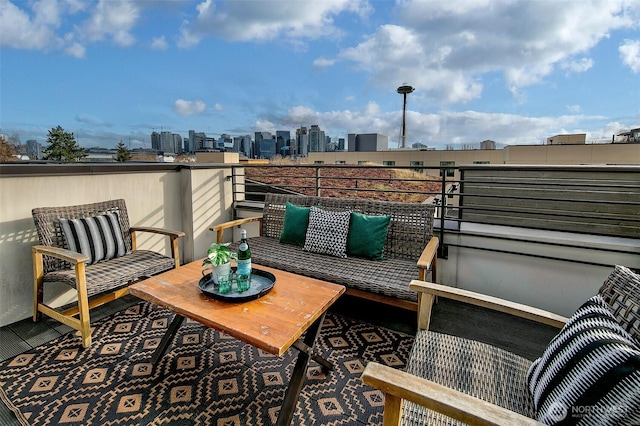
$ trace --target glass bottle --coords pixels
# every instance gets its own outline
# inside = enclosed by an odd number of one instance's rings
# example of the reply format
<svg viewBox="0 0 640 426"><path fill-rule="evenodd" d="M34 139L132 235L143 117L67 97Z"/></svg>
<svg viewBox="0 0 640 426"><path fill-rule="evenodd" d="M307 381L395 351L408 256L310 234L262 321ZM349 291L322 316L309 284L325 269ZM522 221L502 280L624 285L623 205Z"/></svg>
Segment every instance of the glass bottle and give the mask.
<svg viewBox="0 0 640 426"><path fill-rule="evenodd" d="M241 237L240 244L238 248L237 259L237 274L242 275L249 275L251 272L251 251L247 241L246 230L241 228Z"/></svg>

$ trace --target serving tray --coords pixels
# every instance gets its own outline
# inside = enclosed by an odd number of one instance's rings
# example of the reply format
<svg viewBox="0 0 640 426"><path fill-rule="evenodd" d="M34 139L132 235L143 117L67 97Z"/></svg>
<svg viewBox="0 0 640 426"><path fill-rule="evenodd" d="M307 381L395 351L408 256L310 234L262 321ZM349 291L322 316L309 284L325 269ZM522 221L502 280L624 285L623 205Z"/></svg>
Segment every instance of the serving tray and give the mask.
<svg viewBox="0 0 640 426"><path fill-rule="evenodd" d="M262 270L253 268L251 272L251 286L249 290L242 292L238 292L234 281L231 291L223 294L218 292L217 284L215 284L211 273L205 275L199 280L198 287L204 294L215 299L230 302L241 302L253 300L261 297L268 293L275 285L276 279L272 273ZM232 270L235 274L235 266Z"/></svg>

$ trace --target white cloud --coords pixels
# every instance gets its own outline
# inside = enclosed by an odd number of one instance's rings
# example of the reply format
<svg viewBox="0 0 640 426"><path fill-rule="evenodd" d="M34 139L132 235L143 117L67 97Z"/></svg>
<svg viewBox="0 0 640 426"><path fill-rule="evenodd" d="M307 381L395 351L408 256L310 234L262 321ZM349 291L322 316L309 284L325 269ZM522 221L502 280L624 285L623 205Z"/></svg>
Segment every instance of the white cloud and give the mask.
<svg viewBox="0 0 640 426"><path fill-rule="evenodd" d="M331 59L323 58L318 58L313 61L313 67L319 69L323 70L330 67L334 65L336 61Z"/></svg>
<svg viewBox="0 0 640 426"><path fill-rule="evenodd" d="M197 15L196 21L182 29L180 46L185 47L207 35L233 40L244 41L252 40L257 41L284 38L297 45L304 39L314 39L328 37L339 37L343 32L334 25L334 17L347 11L363 18L370 13L371 7L366 0L328 0L309 2L293 0L263 0L250 3L251 7L247 7L247 2L229 1L214 2L210 0L205 0L196 5Z"/></svg>
<svg viewBox="0 0 640 426"><path fill-rule="evenodd" d="M152 40L151 45L151 49L154 50L167 50L169 46L164 36L160 36L162 37L154 37Z"/></svg>
<svg viewBox="0 0 640 426"><path fill-rule="evenodd" d="M34 3L32 7L33 19L28 12L19 8L9 1L4 0L0 2L0 45L21 49L43 49L54 48L63 41L55 35L55 29L59 24L59 15L55 8L57 3L53 2L50 3L46 2ZM51 9L51 16L48 18L43 12L43 8L47 8Z"/></svg>
<svg viewBox="0 0 640 426"><path fill-rule="evenodd" d="M450 144L479 144L482 140L491 139L502 145L529 144L538 144L550 135L566 132L571 133L589 133L582 128L586 122L590 124L595 121L604 121L606 117L581 115L575 105L572 113L564 116L543 116L539 117L500 113L491 113L472 111L442 111L438 113L421 113L411 109L407 110L407 144L420 142L432 147L443 148ZM281 128L297 128L303 123L318 124L322 129L337 135L349 133L379 133L389 137L390 147L395 147L400 139L402 120L402 111L383 111L376 102L370 102L361 109L347 109L321 112L304 105L300 105L289 109L285 115L257 121L261 130L270 131ZM610 134L615 125L605 129L593 129L593 138L601 139L603 135Z"/></svg>
<svg viewBox="0 0 640 426"><path fill-rule="evenodd" d="M217 111L221 111L223 110L223 106L221 104L217 103L215 104L214 105L214 109Z"/></svg>
<svg viewBox="0 0 640 426"><path fill-rule="evenodd" d="M625 40L625 43L619 47L619 52L623 62L625 65L629 66L634 73L640 72L640 40Z"/></svg>
<svg viewBox="0 0 640 426"><path fill-rule="evenodd" d="M564 62L560 64L560 68L564 69L568 73L581 73L586 71L593 67L593 60L590 58L582 58L578 60L572 60Z"/></svg>
<svg viewBox="0 0 640 426"><path fill-rule="evenodd" d="M91 17L80 26L80 33L91 41L98 41L110 36L117 45L124 46L129 46L135 43L135 38L130 32L134 27L140 16L140 11L136 2L129 0L100 0L95 8Z"/></svg>
<svg viewBox="0 0 640 426"><path fill-rule="evenodd" d="M13 3L7 0L0 0L0 44L18 49L51 50L60 49L69 55L82 58L86 55L86 42L98 41L109 37L119 46L130 46L136 41L131 32L138 20L140 12L136 2L129 0L101 0L96 4L75 0L47 0ZM90 14L84 21L70 27L66 26L71 15L86 13Z"/></svg>
<svg viewBox="0 0 640 426"><path fill-rule="evenodd" d="M84 58L86 55L86 48L82 45L78 43L73 43L64 48L64 52L69 55L77 58L80 59Z"/></svg>
<svg viewBox="0 0 640 426"><path fill-rule="evenodd" d="M175 101L173 109L178 115L184 116L200 114L205 111L206 105L203 101L199 100L190 101L179 99Z"/></svg>
<svg viewBox="0 0 640 426"><path fill-rule="evenodd" d="M572 113L580 113L581 111L581 106L579 105L567 105L566 107L569 112Z"/></svg>
<svg viewBox="0 0 640 426"><path fill-rule="evenodd" d="M481 97L485 75L500 73L504 76L506 86L517 98L524 99L523 89L542 82L559 68L572 72L585 72L593 66L592 60L587 57L589 50L614 30L634 27L637 23L638 7L623 0L600 0L589 2L567 1L562 2L493 0L463 1L431 1L408 0L397 3L397 20L392 24L382 25L359 44L342 50L337 57L354 62L357 67L370 74L373 82L380 87L391 88L404 80L427 93L422 94L443 103L465 103ZM634 58L633 44L620 51L625 58Z"/></svg>
<svg viewBox="0 0 640 426"><path fill-rule="evenodd" d="M186 48L194 46L198 44L201 40L201 36L197 35L189 30L189 21L185 20L182 24L180 30L180 34L177 39L177 46L181 48Z"/></svg>

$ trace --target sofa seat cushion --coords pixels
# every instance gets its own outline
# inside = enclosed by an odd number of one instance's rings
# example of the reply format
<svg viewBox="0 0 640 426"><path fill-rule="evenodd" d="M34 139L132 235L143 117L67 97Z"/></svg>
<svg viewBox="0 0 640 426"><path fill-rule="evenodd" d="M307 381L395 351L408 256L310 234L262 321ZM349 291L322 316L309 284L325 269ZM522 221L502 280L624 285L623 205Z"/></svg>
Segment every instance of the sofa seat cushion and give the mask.
<svg viewBox="0 0 640 426"><path fill-rule="evenodd" d="M88 296L91 296L123 286L142 277L151 276L175 267L175 261L172 257L168 257L152 251L142 250L136 250L116 258L90 265L86 265L85 270ZM61 282L76 287L76 279L74 269L54 271L44 274L44 282Z"/></svg>
<svg viewBox="0 0 640 426"><path fill-rule="evenodd" d="M253 263L291 272L310 277L344 285L351 288L380 294L410 301L417 301L417 293L408 287L409 282L414 279L418 279L417 261L410 261L398 259L374 260L369 260L361 258L338 258L333 256L304 251L300 247L292 245L279 243L278 239L267 237L254 237L249 240ZM237 242L230 246L233 250L237 250Z"/></svg>
<svg viewBox="0 0 640 426"><path fill-rule="evenodd" d="M407 372L519 413L530 418L535 418L534 403L528 392L526 377L531 361L502 349L480 342L455 336L424 330L418 330L406 368ZM463 425L460 422L405 400L402 411L402 424L449 425Z"/></svg>

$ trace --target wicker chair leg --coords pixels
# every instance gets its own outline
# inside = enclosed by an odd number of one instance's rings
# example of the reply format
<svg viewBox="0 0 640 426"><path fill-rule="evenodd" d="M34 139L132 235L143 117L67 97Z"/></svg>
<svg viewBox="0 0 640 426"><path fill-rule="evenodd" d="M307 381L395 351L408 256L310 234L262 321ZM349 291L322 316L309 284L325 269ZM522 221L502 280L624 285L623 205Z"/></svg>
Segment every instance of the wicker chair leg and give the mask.
<svg viewBox="0 0 640 426"><path fill-rule="evenodd" d="M80 263L76 265L76 283L78 295L78 301L79 319L80 323L79 330L81 334L83 347L89 347L91 344L91 330L90 325L89 302L86 284L85 269L85 263Z"/></svg>
<svg viewBox="0 0 640 426"><path fill-rule="evenodd" d="M179 250L178 242L178 238L171 237L171 247L172 257L174 258L175 264L175 268L176 268L180 267Z"/></svg>
<svg viewBox="0 0 640 426"><path fill-rule="evenodd" d="M383 417L383 426L399 426L401 418L402 398L392 394L386 393L385 396L385 403Z"/></svg>
<svg viewBox="0 0 640 426"><path fill-rule="evenodd" d="M42 314L39 309L39 305L43 302L43 255L34 250L32 251L33 263L34 284L33 307L33 321L36 322L40 321L42 318Z"/></svg>

